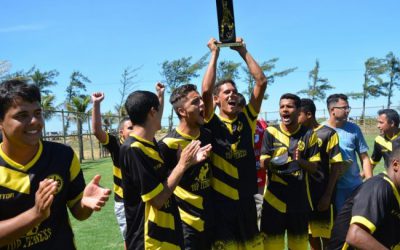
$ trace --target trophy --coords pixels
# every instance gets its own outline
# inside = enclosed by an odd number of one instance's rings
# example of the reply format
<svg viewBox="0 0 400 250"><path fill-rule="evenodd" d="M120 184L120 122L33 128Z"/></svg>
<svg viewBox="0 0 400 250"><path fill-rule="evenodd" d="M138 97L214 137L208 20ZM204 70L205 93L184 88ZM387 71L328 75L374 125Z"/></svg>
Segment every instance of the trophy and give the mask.
<svg viewBox="0 0 400 250"><path fill-rule="evenodd" d="M237 42L236 41L235 24L234 19L233 4L232 0L216 0L217 8L218 21L219 39L221 43L218 43L217 46L222 47L242 46L242 44Z"/></svg>

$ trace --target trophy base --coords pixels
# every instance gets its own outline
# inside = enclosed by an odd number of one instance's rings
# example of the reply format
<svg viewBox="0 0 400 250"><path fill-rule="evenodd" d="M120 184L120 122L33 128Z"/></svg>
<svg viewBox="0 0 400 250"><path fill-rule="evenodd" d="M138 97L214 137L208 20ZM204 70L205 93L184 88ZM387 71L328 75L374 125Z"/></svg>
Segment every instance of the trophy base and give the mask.
<svg viewBox="0 0 400 250"><path fill-rule="evenodd" d="M217 43L216 46L219 47L239 47L243 45L242 43L237 42L234 42L230 43Z"/></svg>

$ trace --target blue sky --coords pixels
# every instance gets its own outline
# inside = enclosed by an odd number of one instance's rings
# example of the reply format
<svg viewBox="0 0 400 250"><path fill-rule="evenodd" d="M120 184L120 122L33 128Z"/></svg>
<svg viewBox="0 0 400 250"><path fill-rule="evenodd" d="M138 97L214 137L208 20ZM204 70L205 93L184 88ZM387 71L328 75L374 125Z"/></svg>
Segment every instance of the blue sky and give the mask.
<svg viewBox="0 0 400 250"><path fill-rule="evenodd" d="M102 111L111 110L120 98L118 91L122 72L128 66L135 68L141 66L136 79L136 89L153 90L156 81L163 80L160 74L162 61L192 56L194 61L209 51L206 45L210 37L218 37L216 5L214 0L202 1L165 0L129 1L124 0L118 1L35 1L24 0L20 1L3 1L0 10L0 60L7 60L12 64L11 72L28 69L34 65L41 70L57 69L60 73L57 86L53 90L57 97L57 102L62 102L70 74L75 70L79 70L93 82L87 85L88 94L94 91L102 91L106 93L106 98L103 102ZM360 91L363 80L364 63L368 57L384 57L390 50L400 57L398 22L400 2L395 0L384 0L380 1L364 0L345 1L341 0L320 1L315 0L299 1L234 0L234 6L237 35L243 37L249 51L257 61L264 61L278 56L277 70L296 66L298 69L289 76L279 79L267 89L271 98L263 103L262 111L277 111L279 96L285 92L295 92L306 87L308 80L308 72L314 67L316 58L320 61L320 76L328 79L337 88L327 93ZM241 63L241 58L233 51L225 47L220 54L220 60L226 59ZM386 103L384 98L369 100L367 106L380 106ZM394 105L400 105L399 100L400 93L397 89L394 99ZM362 102L351 100L351 106L360 107ZM201 77L192 81L200 87ZM244 86L239 78L239 89L244 90ZM323 108L325 103L317 102L318 108ZM371 116L377 111L373 110Z"/></svg>

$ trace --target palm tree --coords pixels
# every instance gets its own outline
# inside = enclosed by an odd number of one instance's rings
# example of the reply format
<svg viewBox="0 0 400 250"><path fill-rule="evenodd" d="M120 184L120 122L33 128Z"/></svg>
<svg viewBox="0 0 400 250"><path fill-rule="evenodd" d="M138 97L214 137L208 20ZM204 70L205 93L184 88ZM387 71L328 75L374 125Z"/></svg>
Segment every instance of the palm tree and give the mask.
<svg viewBox="0 0 400 250"><path fill-rule="evenodd" d="M52 93L52 91L48 89L48 87L56 86L57 82L53 79L56 78L59 74L60 73L56 70L52 70L43 72L38 71L40 70L35 70L30 76L32 83L37 86L40 90L42 95L48 95Z"/></svg>
<svg viewBox="0 0 400 250"><path fill-rule="evenodd" d="M57 107L54 105L55 95L45 95L47 96L42 96L41 101L41 106L43 111L43 117L45 121L46 121L50 120L53 116L55 111L56 111ZM46 135L46 130L44 126L43 135Z"/></svg>
<svg viewBox="0 0 400 250"><path fill-rule="evenodd" d="M87 116L89 111L87 110L90 103L91 97L88 95L82 95L78 96L72 97L71 102L67 104L67 110L75 114L75 117L73 118L76 122L77 126L78 137L79 151L79 155L80 161L81 163L84 158L83 145L83 141L82 128Z"/></svg>

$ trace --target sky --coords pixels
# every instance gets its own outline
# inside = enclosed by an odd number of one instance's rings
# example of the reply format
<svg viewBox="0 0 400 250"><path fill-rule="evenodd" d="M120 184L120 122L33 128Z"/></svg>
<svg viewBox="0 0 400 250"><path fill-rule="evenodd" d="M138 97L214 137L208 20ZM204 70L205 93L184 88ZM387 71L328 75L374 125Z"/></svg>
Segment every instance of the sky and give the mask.
<svg viewBox="0 0 400 250"><path fill-rule="evenodd" d="M121 74L126 67L140 68L137 72L135 90L154 90L155 82L164 80L161 75L161 63L191 56L194 62L209 51L206 45L211 37L218 37L216 2L212 0L185 1L181 0L111 1L79 1L21 0L17 1L2 1L0 12L0 60L7 60L11 65L10 71L27 70L35 65L41 71L56 69L60 74L57 78L58 85L51 89L57 97L56 103L61 103L65 98L65 91L72 71L79 70L92 81L87 87L87 94L97 91L103 91L106 97L102 104L102 111L113 110L120 97L119 93ZM365 61L371 57L384 58L389 51L400 57L400 35L398 24L400 1L394 0L373 1L369 0L309 0L305 1L293 0L272 1L268 0L233 0L237 36L243 37L249 51L258 62L277 57L276 70L297 67L296 71L286 77L277 79L267 90L270 98L263 102L261 112L269 112L267 119L275 119L280 95L287 92L294 93L307 87L309 71L313 68L317 59L320 63L320 76L327 79L335 88L326 94L338 93L361 92ZM228 48L222 48L218 59L244 63L238 54ZM368 100L367 107L381 107L387 103L384 97ZM351 99L352 115L360 114L361 101ZM205 68L199 71L200 76L191 82L200 87ZM393 105L400 105L400 92L396 90ZM242 91L246 88L243 79L237 79L238 89ZM325 102L317 102L317 110L325 107ZM60 130L56 125L48 124L49 130ZM167 102L164 117L169 114L170 106ZM371 108L368 112L375 116L377 108ZM162 123L167 124L166 117Z"/></svg>

